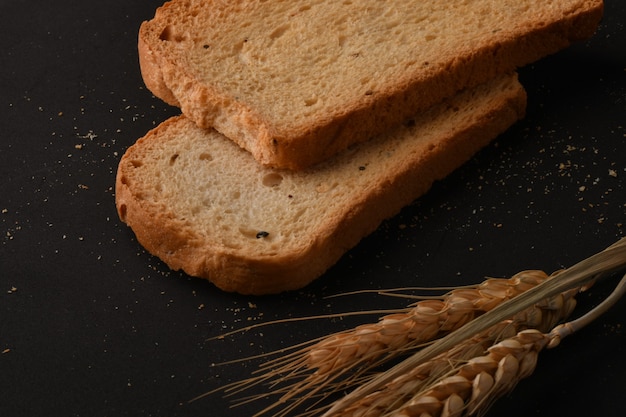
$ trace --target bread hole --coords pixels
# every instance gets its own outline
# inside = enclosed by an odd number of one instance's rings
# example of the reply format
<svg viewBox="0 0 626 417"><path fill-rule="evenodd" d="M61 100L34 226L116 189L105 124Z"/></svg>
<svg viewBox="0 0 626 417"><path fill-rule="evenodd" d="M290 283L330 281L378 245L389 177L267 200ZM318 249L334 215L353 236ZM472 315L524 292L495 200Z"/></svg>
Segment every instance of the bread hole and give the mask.
<svg viewBox="0 0 626 417"><path fill-rule="evenodd" d="M166 26L162 31L159 37L160 40L165 41L170 41L172 38L172 29L170 26Z"/></svg>
<svg viewBox="0 0 626 417"><path fill-rule="evenodd" d="M334 182L336 183L321 183L316 186L316 191L319 193L326 193L337 187L338 183Z"/></svg>
<svg viewBox="0 0 626 417"><path fill-rule="evenodd" d="M392 21L390 20L386 20L386 30L392 31L392 29L397 28L399 25L400 27L401 22L397 20ZM391 11L389 11L389 13L394 13Z"/></svg>
<svg viewBox="0 0 626 417"><path fill-rule="evenodd" d="M273 31L270 35L270 39L274 40L281 37L282 36L289 30L290 26L291 25L286 24L279 27Z"/></svg>
<svg viewBox="0 0 626 417"><path fill-rule="evenodd" d="M336 27L340 27L346 25L347 20L348 22L349 15L345 14L344 14L334 21L334 26Z"/></svg>
<svg viewBox="0 0 626 417"><path fill-rule="evenodd" d="M201 153L199 157L200 160L205 161L212 161L213 159L212 155L208 153Z"/></svg>
<svg viewBox="0 0 626 417"><path fill-rule="evenodd" d="M282 183L283 177L283 176L278 173L270 173L263 176L262 183L263 185L269 187L274 187L278 186Z"/></svg>
<svg viewBox="0 0 626 417"><path fill-rule="evenodd" d="M131 164L134 168L138 168L142 166L144 164L139 160L131 160Z"/></svg>
<svg viewBox="0 0 626 417"><path fill-rule="evenodd" d="M305 99L305 106L307 106L307 107L315 105L318 101L318 98L316 97L312 97L314 98Z"/></svg>
<svg viewBox="0 0 626 417"><path fill-rule="evenodd" d="M425 36L425 40L428 42L435 40L438 37L435 35L430 34L432 35L427 35Z"/></svg>
<svg viewBox="0 0 626 417"><path fill-rule="evenodd" d="M160 40L164 41L168 41L181 42L185 39L183 35L177 34L173 28L174 27L167 25L162 31L159 37Z"/></svg>
<svg viewBox="0 0 626 417"><path fill-rule="evenodd" d="M293 217L293 221L295 222L299 220L299 219L303 217L307 210L306 208L301 208L300 210L296 212L296 213Z"/></svg>
<svg viewBox="0 0 626 417"><path fill-rule="evenodd" d="M233 199L235 200L240 198L241 197L241 193L238 191L234 191L232 192L231 193L231 199Z"/></svg>
<svg viewBox="0 0 626 417"><path fill-rule="evenodd" d="M231 249L236 250L240 250L242 247L242 245L239 245L235 243L229 242L224 242L223 245L228 248Z"/></svg>
<svg viewBox="0 0 626 417"><path fill-rule="evenodd" d="M121 220L125 222L126 220L127 209L127 205L125 204L121 204L118 209Z"/></svg>
<svg viewBox="0 0 626 417"><path fill-rule="evenodd" d="M128 183L127 177L126 176L122 176L120 180L121 183L125 185L129 184Z"/></svg>
<svg viewBox="0 0 626 417"><path fill-rule="evenodd" d="M177 159L178 159L179 155L180 154L175 154L170 157L169 164L171 166L173 166Z"/></svg>

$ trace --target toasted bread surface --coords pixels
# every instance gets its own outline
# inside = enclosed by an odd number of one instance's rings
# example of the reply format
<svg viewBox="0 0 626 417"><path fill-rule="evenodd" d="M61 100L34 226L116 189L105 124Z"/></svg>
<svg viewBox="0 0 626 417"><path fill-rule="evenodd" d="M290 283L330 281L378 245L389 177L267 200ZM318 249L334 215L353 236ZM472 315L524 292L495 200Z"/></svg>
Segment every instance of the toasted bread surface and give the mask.
<svg viewBox="0 0 626 417"><path fill-rule="evenodd" d="M603 0L457 0L383 1L375 0L239 1L173 0L158 9L153 19L142 24L138 40L142 74L149 89L167 102L181 107L184 114L202 127L213 127L251 152L261 164L283 168L302 169L324 160L353 143L369 139L464 88L474 86L555 52L594 33L603 11Z"/></svg>
<svg viewBox="0 0 626 417"><path fill-rule="evenodd" d="M251 155L214 130L201 128L184 116L175 117L164 122L128 149L119 164L116 185L116 204L120 218L130 226L143 246L174 269L182 269L190 275L209 279L223 290L251 294L275 293L301 288L318 277L383 221L427 191L435 181L444 177L466 161L478 150L524 115L526 96L515 75L507 75L465 92L414 117L411 122L373 140L355 145L324 162L304 171L296 171L266 167L257 163Z"/></svg>

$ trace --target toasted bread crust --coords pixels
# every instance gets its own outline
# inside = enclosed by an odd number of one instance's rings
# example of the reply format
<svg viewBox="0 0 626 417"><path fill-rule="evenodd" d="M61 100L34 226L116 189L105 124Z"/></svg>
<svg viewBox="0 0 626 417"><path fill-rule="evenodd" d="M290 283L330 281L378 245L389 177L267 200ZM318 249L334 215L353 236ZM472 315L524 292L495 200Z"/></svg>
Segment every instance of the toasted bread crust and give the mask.
<svg viewBox="0 0 626 417"><path fill-rule="evenodd" d="M276 293L301 288L318 277L365 236L377 228L381 221L394 215L403 207L427 191L435 181L443 178L470 158L473 154L524 115L526 100L525 91L513 77L497 84L498 91L490 101L469 111L470 116L456 122L453 126L440 122L436 126L437 132L428 143L416 145L414 151L388 152L381 137L379 152L394 155L384 167L373 168L368 186L350 195L349 200L337 209L329 209L303 239L299 238L273 252L257 251L258 239L251 239L251 244L238 247L226 244L220 235L205 235L193 220L176 211L163 195L151 196L153 189L160 187L158 179L154 179L155 184L144 184L136 174L136 168L153 163L150 148L168 140L174 135L197 134L198 128L185 117L176 117L164 122L131 147L120 161L116 182L116 205L120 218L131 227L140 243L151 253L159 257L174 270L181 269L190 275L208 279L221 289L247 294L261 294ZM240 158L232 163L257 165L255 161L243 150ZM335 158L315 169L339 172ZM439 110L440 114L454 114L456 103L452 102ZM207 140L221 140L228 147L232 146L227 139L211 136L218 134L206 132ZM355 169L353 177L340 177L337 181L350 182L363 172ZM331 206L335 201L321 193L321 204ZM308 188L316 187L315 171L305 174L312 178ZM214 186L227 187L226 180L218 180ZM465 103L471 107L474 101L466 98ZM294 227L290 222L282 227ZM422 118L418 123L429 123Z"/></svg>
<svg viewBox="0 0 626 417"><path fill-rule="evenodd" d="M184 50L159 39L162 33L180 11L180 2L174 1L164 5L153 20L142 23L139 35L139 49L142 71L147 87L157 96L171 104L179 103L185 115L202 127L213 127L252 153L260 163L270 166L301 170L324 160L354 143L365 140L403 122L414 114L466 88L478 85L500 74L506 73L564 48L573 42L590 37L594 32L603 13L602 0L566 0L556 14L551 14L539 9L534 21L523 27L504 28L486 37L474 46L458 45L458 53L452 58L439 62L435 57L418 68L413 68L370 94L361 95L330 112L289 129L281 128L254 106L235 100L215 85L200 81L186 59Z"/></svg>

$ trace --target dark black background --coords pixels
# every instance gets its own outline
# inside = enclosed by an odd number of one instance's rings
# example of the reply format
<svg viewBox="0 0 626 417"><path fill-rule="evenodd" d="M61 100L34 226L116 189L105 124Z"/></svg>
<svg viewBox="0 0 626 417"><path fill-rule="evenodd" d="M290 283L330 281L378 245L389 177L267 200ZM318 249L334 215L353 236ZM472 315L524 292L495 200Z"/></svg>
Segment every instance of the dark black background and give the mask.
<svg viewBox="0 0 626 417"><path fill-rule="evenodd" d="M323 277L302 291L271 297L247 297L221 292L208 283L171 271L139 246L130 230L117 219L114 204L114 181L117 164L124 150L151 128L178 111L153 98L142 84L137 61L136 34L141 21L150 18L161 1L111 0L105 2L0 0L0 317L0 416L158 416L247 415L254 407L229 411L228 402L217 395L189 404L188 400L221 384L248 376L254 368L250 363L214 368L210 364L272 350L354 324L352 320L322 320L269 327L224 340L206 340L227 330L275 319L404 305L406 301L372 296L324 298L340 292L407 285L453 285L479 282L486 276L509 276L523 269L554 270L574 264L624 236L626 157L626 2L607 0L604 20L594 38L520 70L521 78L529 93L528 117L356 247ZM490 411L490 416L625 415L623 396L626 385L626 300L589 327L541 356L537 371ZM596 304L610 288L611 280L582 297L581 308Z"/></svg>

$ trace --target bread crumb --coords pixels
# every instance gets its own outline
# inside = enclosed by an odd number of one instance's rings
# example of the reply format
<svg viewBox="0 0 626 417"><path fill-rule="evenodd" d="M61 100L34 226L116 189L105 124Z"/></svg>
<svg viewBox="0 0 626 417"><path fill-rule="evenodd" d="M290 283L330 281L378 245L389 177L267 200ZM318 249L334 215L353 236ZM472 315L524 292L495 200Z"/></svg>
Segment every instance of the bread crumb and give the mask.
<svg viewBox="0 0 626 417"><path fill-rule="evenodd" d="M2 354L6 354L12 351L10 350L12 349L6 348L8 349L4 349L2 352Z"/></svg>
<svg viewBox="0 0 626 417"><path fill-rule="evenodd" d="M8 294L12 294L17 292L17 288L13 286L12 286L10 290L7 291Z"/></svg>

